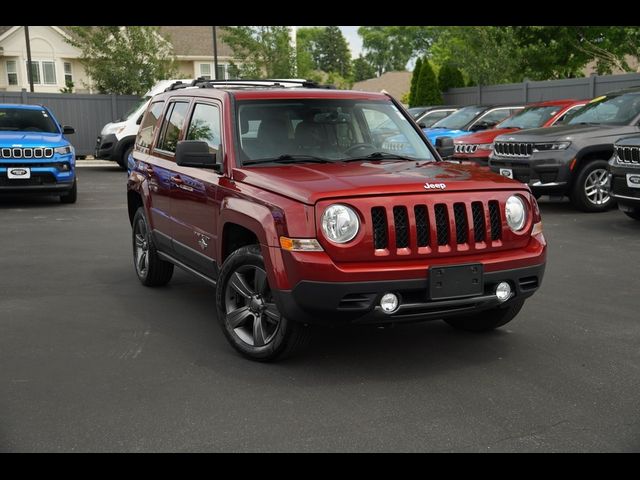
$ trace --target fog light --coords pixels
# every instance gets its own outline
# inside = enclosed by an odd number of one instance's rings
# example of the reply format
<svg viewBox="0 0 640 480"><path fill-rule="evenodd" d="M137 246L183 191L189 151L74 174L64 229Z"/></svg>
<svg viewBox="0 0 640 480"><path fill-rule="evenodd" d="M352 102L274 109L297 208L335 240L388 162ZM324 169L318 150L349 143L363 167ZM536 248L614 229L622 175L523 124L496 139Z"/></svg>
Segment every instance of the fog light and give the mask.
<svg viewBox="0 0 640 480"><path fill-rule="evenodd" d="M399 300L396 294L391 293L387 293L382 296L380 303L381 308L385 313L390 314L397 310L399 304Z"/></svg>
<svg viewBox="0 0 640 480"><path fill-rule="evenodd" d="M509 283L505 282L502 282L497 285L495 293L496 296L500 302L503 302L507 300L511 297L512 293L511 287L510 287Z"/></svg>

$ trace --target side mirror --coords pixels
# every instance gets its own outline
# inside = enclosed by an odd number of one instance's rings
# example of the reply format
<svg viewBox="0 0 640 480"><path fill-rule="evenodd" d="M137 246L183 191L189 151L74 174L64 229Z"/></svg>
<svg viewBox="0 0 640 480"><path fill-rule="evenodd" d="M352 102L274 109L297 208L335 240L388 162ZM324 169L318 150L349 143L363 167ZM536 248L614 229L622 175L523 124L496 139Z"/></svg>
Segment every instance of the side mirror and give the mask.
<svg viewBox="0 0 640 480"><path fill-rule="evenodd" d="M140 125L142 121L143 117L144 114L140 115L136 121L136 125Z"/></svg>
<svg viewBox="0 0 640 480"><path fill-rule="evenodd" d="M425 124L426 123L421 122L419 124L418 122L418 126L422 129L423 129L427 128Z"/></svg>
<svg viewBox="0 0 640 480"><path fill-rule="evenodd" d="M212 169L218 171L218 172L222 170L222 165L217 162L217 153L210 153L209 146L205 141L190 140L180 141L177 144L175 157L177 165L181 166Z"/></svg>
<svg viewBox="0 0 640 480"><path fill-rule="evenodd" d="M435 146L436 150L443 159L447 158L452 156L454 152L454 140L450 137L438 137L435 141Z"/></svg>
<svg viewBox="0 0 640 480"><path fill-rule="evenodd" d="M69 126L64 126L62 127L63 131L63 134L67 135L69 134L73 134L75 133L75 129L73 127Z"/></svg>

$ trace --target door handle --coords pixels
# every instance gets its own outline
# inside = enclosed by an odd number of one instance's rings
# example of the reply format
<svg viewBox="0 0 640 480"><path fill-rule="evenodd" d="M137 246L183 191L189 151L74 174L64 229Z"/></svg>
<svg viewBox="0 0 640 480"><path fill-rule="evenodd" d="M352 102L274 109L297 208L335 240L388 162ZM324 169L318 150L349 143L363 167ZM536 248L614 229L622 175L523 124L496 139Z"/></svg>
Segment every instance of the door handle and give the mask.
<svg viewBox="0 0 640 480"><path fill-rule="evenodd" d="M183 185L184 183L180 176L174 176L170 177L171 182L176 184L177 185Z"/></svg>

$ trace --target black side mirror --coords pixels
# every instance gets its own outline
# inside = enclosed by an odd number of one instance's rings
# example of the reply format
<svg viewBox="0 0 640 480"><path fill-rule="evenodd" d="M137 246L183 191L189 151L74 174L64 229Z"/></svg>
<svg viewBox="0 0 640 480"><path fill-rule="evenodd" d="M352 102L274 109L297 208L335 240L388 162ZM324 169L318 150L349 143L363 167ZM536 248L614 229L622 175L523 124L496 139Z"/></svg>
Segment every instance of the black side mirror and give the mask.
<svg viewBox="0 0 640 480"><path fill-rule="evenodd" d="M454 152L454 140L450 137L438 137L435 141L435 146L436 150L443 159L445 159L452 156Z"/></svg>
<svg viewBox="0 0 640 480"><path fill-rule="evenodd" d="M418 126L422 129L423 129L427 128L425 124L426 123L421 122L419 124L418 122Z"/></svg>
<svg viewBox="0 0 640 480"><path fill-rule="evenodd" d="M178 141L175 156L177 165L182 166L213 169L219 172L222 170L222 165L217 162L217 155L220 150L215 153L210 152L208 144L204 141L190 140Z"/></svg>
<svg viewBox="0 0 640 480"><path fill-rule="evenodd" d="M62 127L63 131L63 134L67 135L69 134L73 134L75 133L75 129L73 127L69 126L64 126Z"/></svg>
<svg viewBox="0 0 640 480"><path fill-rule="evenodd" d="M143 117L144 114L140 115L136 121L136 125L140 125L142 121Z"/></svg>

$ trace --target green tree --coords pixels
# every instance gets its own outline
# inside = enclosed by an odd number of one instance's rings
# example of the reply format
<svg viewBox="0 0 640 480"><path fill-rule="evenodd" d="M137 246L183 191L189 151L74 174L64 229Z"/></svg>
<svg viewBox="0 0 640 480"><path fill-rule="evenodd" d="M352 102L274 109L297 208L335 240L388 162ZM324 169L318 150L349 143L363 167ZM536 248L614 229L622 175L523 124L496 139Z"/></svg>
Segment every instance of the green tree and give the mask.
<svg viewBox="0 0 640 480"><path fill-rule="evenodd" d="M307 78L313 70L317 70L320 68L318 59L319 55L318 41L324 30L322 27L299 27L296 32L296 55L297 75L302 78Z"/></svg>
<svg viewBox="0 0 640 480"><path fill-rule="evenodd" d="M472 82L483 85L521 81L523 77L522 66L522 55L512 27L479 26L465 26L463 27L443 27L437 39L431 47L432 58L438 64L443 65L449 62L464 71Z"/></svg>
<svg viewBox="0 0 640 480"><path fill-rule="evenodd" d="M414 39L412 27L392 26L363 26L358 29L358 33L363 41L363 48L366 58L376 70L378 76L387 71L405 70L407 64L414 52Z"/></svg>
<svg viewBox="0 0 640 480"><path fill-rule="evenodd" d="M426 58L423 60L418 79L414 101L416 106L429 105L437 105L442 103L442 99L435 74L429 62Z"/></svg>
<svg viewBox="0 0 640 480"><path fill-rule="evenodd" d="M451 62L446 62L440 69L438 73L438 84L442 94L451 88L465 87L464 79L461 71Z"/></svg>
<svg viewBox="0 0 640 480"><path fill-rule="evenodd" d="M352 71L353 81L357 82L372 78L376 76L376 71L374 67L361 55L357 59L352 60Z"/></svg>
<svg viewBox="0 0 640 480"><path fill-rule="evenodd" d="M349 76L351 68L351 54L346 40L340 29L336 26L330 26L325 28L317 40L318 58L318 68L326 72L334 72L343 77Z"/></svg>
<svg viewBox="0 0 640 480"><path fill-rule="evenodd" d="M418 58L416 61L413 72L411 80L409 95L408 100L409 107L420 106L416 104L416 91L422 65L422 59Z"/></svg>
<svg viewBox="0 0 640 480"><path fill-rule="evenodd" d="M296 62L295 53L290 42L290 32L288 27L284 26L229 26L224 29L222 37L225 42L233 50L235 58L239 63L233 65L238 77L251 78L289 78L294 76L294 69Z"/></svg>
<svg viewBox="0 0 640 480"><path fill-rule="evenodd" d="M132 95L142 95L159 80L169 78L175 74L175 62L171 44L158 33L158 28L151 26L103 26L97 27L78 26L70 27L72 34L67 41L81 51L80 61L84 65L86 72L99 92Z"/></svg>

